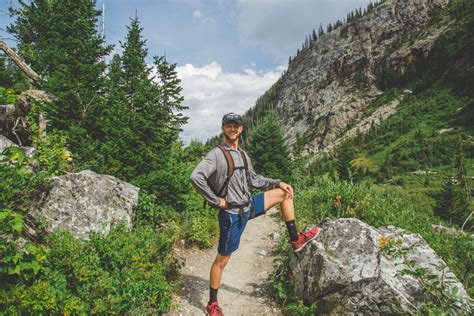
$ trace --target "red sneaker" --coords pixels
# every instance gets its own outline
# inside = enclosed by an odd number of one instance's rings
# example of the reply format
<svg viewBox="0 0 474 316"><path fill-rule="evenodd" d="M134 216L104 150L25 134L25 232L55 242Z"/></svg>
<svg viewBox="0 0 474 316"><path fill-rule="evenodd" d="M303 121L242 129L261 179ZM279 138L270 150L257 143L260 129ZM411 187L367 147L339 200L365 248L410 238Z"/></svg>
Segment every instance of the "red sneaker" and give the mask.
<svg viewBox="0 0 474 316"><path fill-rule="evenodd" d="M214 302L210 303L210 301L207 306L207 311L209 316L222 316L224 315L221 308L219 307L218 302Z"/></svg>
<svg viewBox="0 0 474 316"><path fill-rule="evenodd" d="M301 233L299 233L297 241L291 242L294 252L298 252L302 250L306 244L317 237L320 231L319 227L314 227L309 230L309 231Z"/></svg>

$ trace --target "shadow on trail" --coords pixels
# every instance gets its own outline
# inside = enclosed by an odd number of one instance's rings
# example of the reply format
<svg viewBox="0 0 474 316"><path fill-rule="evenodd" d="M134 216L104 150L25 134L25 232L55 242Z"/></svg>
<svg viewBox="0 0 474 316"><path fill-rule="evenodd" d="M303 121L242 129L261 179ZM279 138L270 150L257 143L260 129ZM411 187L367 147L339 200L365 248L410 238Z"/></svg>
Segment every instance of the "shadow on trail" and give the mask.
<svg viewBox="0 0 474 316"><path fill-rule="evenodd" d="M209 288L209 280L199 277L191 275L183 274L182 277L182 286L181 295L192 305L202 310L206 309L202 302L208 302ZM225 284L221 284L219 290L223 290L229 292L240 295L250 295L246 292Z"/></svg>

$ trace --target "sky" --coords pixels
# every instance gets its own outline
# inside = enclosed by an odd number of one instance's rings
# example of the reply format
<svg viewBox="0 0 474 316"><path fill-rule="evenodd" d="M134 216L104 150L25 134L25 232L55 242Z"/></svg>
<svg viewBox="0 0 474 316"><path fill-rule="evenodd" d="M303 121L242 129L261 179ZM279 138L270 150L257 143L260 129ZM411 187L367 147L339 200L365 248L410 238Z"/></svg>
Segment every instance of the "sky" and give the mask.
<svg viewBox="0 0 474 316"><path fill-rule="evenodd" d="M168 61L177 64L177 71L183 88L184 104L190 108L183 113L190 118L180 136L186 144L195 139L204 141L220 132L220 120L225 113L234 112L242 114L254 105L256 100L280 77L282 71L286 69L289 56L293 56L309 34L321 24L325 27L329 23L346 17L347 12L357 8L366 6L371 0L132 0L105 0L96 2L99 9L105 3L105 33L107 43L115 45L114 52L121 52L120 41L124 41L130 19L136 15L143 29L143 36L147 41L149 55L147 61L151 63L153 55L166 55ZM18 5L16 0L0 0L0 36L4 38L9 45L15 46L15 42L11 35L5 32L5 26L13 21L7 14L7 7Z"/></svg>

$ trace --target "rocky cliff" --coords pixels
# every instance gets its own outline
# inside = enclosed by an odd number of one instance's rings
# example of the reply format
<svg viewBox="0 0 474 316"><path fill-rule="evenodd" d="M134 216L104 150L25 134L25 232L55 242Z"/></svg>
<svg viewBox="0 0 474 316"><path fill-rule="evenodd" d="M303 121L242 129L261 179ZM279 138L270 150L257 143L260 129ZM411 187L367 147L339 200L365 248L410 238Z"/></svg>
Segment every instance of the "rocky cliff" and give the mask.
<svg viewBox="0 0 474 316"><path fill-rule="evenodd" d="M274 86L272 90L274 107L292 145L298 138L304 138L305 151L314 153L330 150L350 129L360 124L366 127L372 123L376 124L395 112L400 99L396 99L381 108L378 113L367 115L365 111L372 101L382 93L382 80L391 74L402 74L411 67L417 67L424 64L432 49L435 41L449 26L452 21L438 13L448 5L449 0L387 0L377 5L364 15L340 26L321 36L300 52L290 63L287 71Z"/></svg>

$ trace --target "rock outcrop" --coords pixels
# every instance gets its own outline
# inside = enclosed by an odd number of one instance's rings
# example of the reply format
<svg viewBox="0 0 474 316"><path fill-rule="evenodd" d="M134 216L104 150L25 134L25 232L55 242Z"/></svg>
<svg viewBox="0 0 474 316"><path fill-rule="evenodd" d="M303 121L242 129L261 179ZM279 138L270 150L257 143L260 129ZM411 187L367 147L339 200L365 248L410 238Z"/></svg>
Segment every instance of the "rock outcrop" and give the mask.
<svg viewBox="0 0 474 316"><path fill-rule="evenodd" d="M392 314L416 314L422 309L423 301L428 299L419 280L409 273L405 274L401 271L419 268L426 269L426 275L434 275L444 282L448 292L456 287L461 302L453 304L461 314L470 314L472 310L472 302L462 285L444 263L419 235L407 233L396 227L376 229L356 219L325 220L321 225L321 234L314 240L299 254L291 254L289 265L289 278L295 290L295 294L307 304L317 303L318 313L335 315L352 314L383 315ZM407 251L405 255L395 256L384 255L381 249L388 249L389 245ZM412 259L415 264L411 267L407 265Z"/></svg>
<svg viewBox="0 0 474 316"><path fill-rule="evenodd" d="M452 21L447 20L428 26L433 17L448 4L449 0L387 0L375 6L370 12L323 35L310 45L302 50L290 63L287 71L274 86L275 94L272 99L280 121L287 134L289 143L292 144L300 137L305 140L305 150L310 153L318 153L330 150L329 146L345 134L351 126L355 126L367 115L366 111L373 100L382 93L379 81L391 73L403 74L407 69L424 65L434 46L436 40L449 26ZM395 111L389 110L380 119L385 119ZM397 102L388 107L395 109Z"/></svg>
<svg viewBox="0 0 474 316"><path fill-rule="evenodd" d="M30 207L31 213L36 223L45 223L47 232L56 229L69 231L81 239L87 239L90 232L108 233L115 224L124 223L131 228L134 218L134 210L138 203L138 188L130 184L109 175L100 175L88 170L77 173L72 173L53 178L52 188L41 200ZM29 235L35 236L35 227L29 227Z"/></svg>

